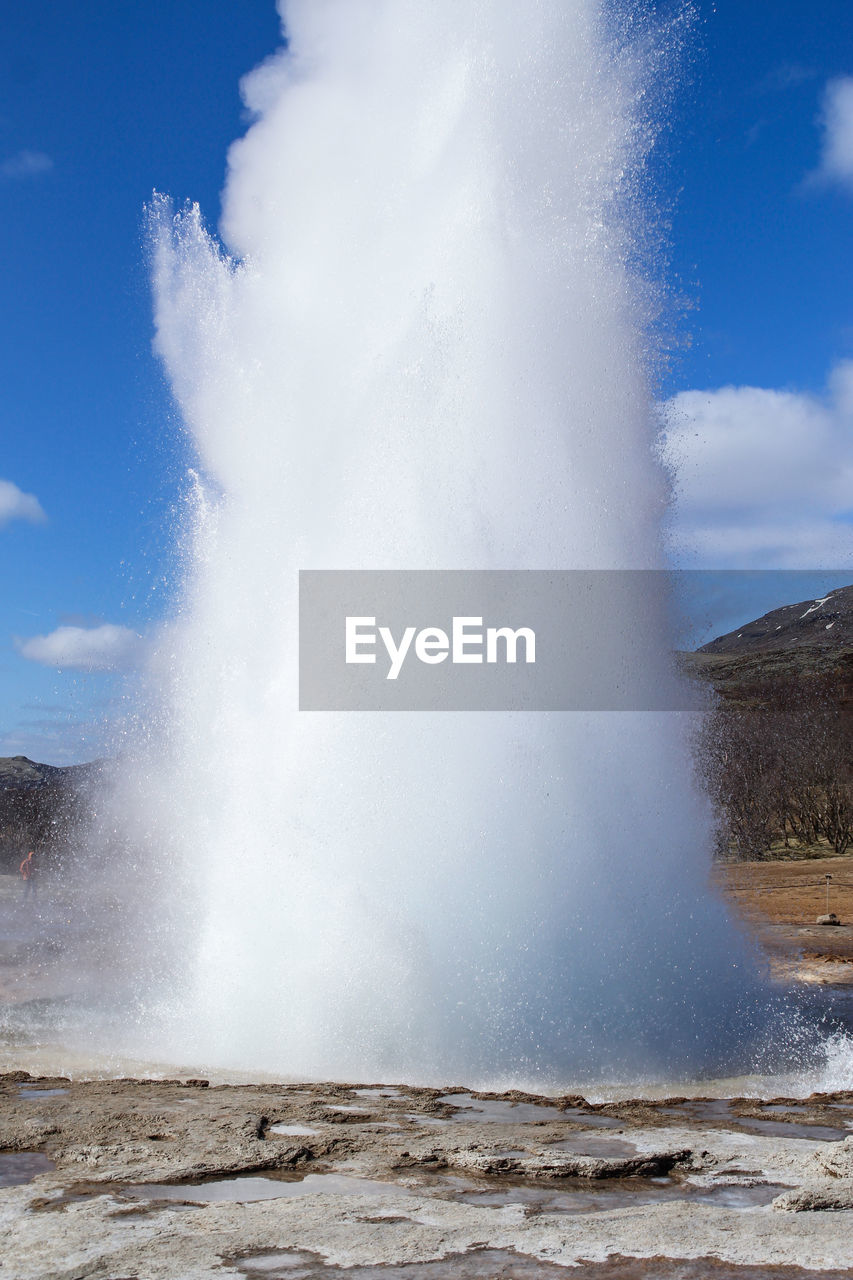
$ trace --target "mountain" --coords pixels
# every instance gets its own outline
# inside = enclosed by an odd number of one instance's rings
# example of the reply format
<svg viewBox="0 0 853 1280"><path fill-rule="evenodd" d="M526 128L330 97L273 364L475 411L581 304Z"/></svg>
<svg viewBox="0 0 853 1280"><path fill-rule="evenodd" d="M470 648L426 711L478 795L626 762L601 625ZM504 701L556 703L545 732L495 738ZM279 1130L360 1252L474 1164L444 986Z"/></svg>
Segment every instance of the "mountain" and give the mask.
<svg viewBox="0 0 853 1280"><path fill-rule="evenodd" d="M712 640L693 653L680 655L684 673L710 683L722 697L744 704L756 705L775 700L784 689L794 686L820 689L844 707L853 709L853 588L852 584L821 597L783 606Z"/></svg>
<svg viewBox="0 0 853 1280"><path fill-rule="evenodd" d="M847 648L853 648L853 585L837 590L817 599L786 605L713 640L699 649L700 654L750 654L773 651L808 650L834 654Z"/></svg>
<svg viewBox="0 0 853 1280"><path fill-rule="evenodd" d="M853 843L853 585L821 597L784 606L711 641L695 653L680 655L685 673L711 685L718 697L698 729L694 746L698 775L713 802L717 820L718 853L721 858L753 861L771 858L810 858L845 854Z"/></svg>
<svg viewBox="0 0 853 1280"><path fill-rule="evenodd" d="M76 825L91 808L93 792L103 774L105 766L102 761L63 767L37 763L24 756L0 757L0 873L16 873L20 861L30 848L38 848L46 866L60 859L72 838Z"/></svg>
<svg viewBox="0 0 853 1280"><path fill-rule="evenodd" d="M15 788L27 788L47 785L76 786L86 782L98 774L103 766L100 761L70 766L54 766L35 762L22 755L12 757L0 757L0 793L8 787Z"/></svg>

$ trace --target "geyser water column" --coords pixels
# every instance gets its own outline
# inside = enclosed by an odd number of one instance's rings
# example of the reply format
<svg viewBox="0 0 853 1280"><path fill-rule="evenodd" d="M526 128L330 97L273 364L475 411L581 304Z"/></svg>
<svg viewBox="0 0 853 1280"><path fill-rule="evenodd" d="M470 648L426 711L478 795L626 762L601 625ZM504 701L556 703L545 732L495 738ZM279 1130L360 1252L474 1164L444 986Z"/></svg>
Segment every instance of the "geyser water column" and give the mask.
<svg viewBox="0 0 853 1280"><path fill-rule="evenodd" d="M628 217L654 127L646 109L652 65L667 61L662 35L617 41L604 6L591 0L291 0L281 5L287 46L243 83L254 123L230 152L219 248L193 207L175 216L164 200L153 205L157 340L198 462L182 606L157 655L160 705L138 791L148 839L182 876L180 993L160 1051L174 1060L330 1078L564 1082L573 1078L720 1069L742 1042L745 992L738 942L708 890L704 813L691 784L683 726L672 714L305 714L297 711L297 574L299 569L656 567L666 485L654 459L644 337L647 291L632 274L641 230ZM638 595L634 624L639 651L656 663L666 642L661 622Z"/></svg>

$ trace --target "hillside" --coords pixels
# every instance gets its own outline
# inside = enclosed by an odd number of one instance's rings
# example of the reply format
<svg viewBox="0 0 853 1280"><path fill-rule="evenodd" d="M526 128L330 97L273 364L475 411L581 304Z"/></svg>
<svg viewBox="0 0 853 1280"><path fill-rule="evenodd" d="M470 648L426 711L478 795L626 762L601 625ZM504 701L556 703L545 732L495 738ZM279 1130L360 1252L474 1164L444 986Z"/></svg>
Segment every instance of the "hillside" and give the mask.
<svg viewBox="0 0 853 1280"><path fill-rule="evenodd" d="M0 757L0 873L14 871L29 848L38 848L46 866L61 859L76 824L90 810L93 791L103 773L103 762L63 767L37 763L24 756Z"/></svg>
<svg viewBox="0 0 853 1280"><path fill-rule="evenodd" d="M711 641L699 649L698 653L711 654L745 655L773 651L805 651L831 653L853 648L853 584L817 599L786 605Z"/></svg>
<svg viewBox="0 0 853 1280"><path fill-rule="evenodd" d="M779 608L710 641L694 653L680 655L684 672L710 683L725 700L748 705L773 705L790 688L819 688L849 715L853 710L853 584L815 600L806 600Z"/></svg>

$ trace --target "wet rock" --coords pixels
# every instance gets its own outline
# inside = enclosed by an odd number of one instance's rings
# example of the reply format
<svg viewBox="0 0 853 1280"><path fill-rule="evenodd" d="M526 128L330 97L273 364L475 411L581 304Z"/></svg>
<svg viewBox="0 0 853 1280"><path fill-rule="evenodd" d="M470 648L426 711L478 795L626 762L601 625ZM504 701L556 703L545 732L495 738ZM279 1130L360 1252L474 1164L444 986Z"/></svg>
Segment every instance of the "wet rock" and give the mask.
<svg viewBox="0 0 853 1280"><path fill-rule="evenodd" d="M530 1155L513 1155L475 1150L460 1150L447 1155L445 1159L446 1164L457 1169L480 1173L512 1173L536 1179L560 1179L564 1178L599 1179L639 1176L665 1176L677 1166L692 1164L693 1156L689 1149L678 1150L624 1157L604 1157L556 1151L542 1152Z"/></svg>
<svg viewBox="0 0 853 1280"><path fill-rule="evenodd" d="M776 1210L797 1212L814 1211L833 1211L853 1209L853 1182L827 1182L803 1187L783 1193L772 1201L772 1208Z"/></svg>
<svg viewBox="0 0 853 1280"><path fill-rule="evenodd" d="M850 1180L850 1185L853 1186L853 1134L841 1142L828 1145L816 1153L808 1164L824 1177Z"/></svg>
<svg viewBox="0 0 853 1280"><path fill-rule="evenodd" d="M826 1274L850 1264L849 1227L843 1212L853 1180L853 1136L839 1143L744 1132L743 1119L756 1100L643 1100L592 1107L578 1096L554 1118L554 1100L525 1094L482 1098L486 1109L458 1118L458 1101L466 1091L333 1084L202 1086L186 1081L64 1081L62 1094L20 1102L21 1078L0 1078L0 1146L8 1151L40 1151L56 1168L0 1192L0 1260L15 1280L145 1276L145 1280L214 1280L230 1273L226 1259L283 1251L319 1259L318 1268L392 1268L462 1256L475 1249L513 1250L536 1261L552 1258L569 1277L578 1261L622 1254L641 1259L715 1256L734 1265L779 1264L802 1268L818 1256ZM202 1204L198 1183L257 1174L282 1181L295 1190L264 1200ZM853 1094L776 1101L800 1121L853 1121ZM600 1154L604 1110L635 1153ZM333 1110L360 1105L358 1088L372 1087L368 1112ZM300 1129L292 1137L270 1133L275 1124ZM455 1110L438 1099L455 1095L457 1118L446 1123ZM549 1119L525 1121L530 1105ZM167 1200L166 1184L178 1185L179 1199ZM34 1089L49 1082L24 1078Z"/></svg>

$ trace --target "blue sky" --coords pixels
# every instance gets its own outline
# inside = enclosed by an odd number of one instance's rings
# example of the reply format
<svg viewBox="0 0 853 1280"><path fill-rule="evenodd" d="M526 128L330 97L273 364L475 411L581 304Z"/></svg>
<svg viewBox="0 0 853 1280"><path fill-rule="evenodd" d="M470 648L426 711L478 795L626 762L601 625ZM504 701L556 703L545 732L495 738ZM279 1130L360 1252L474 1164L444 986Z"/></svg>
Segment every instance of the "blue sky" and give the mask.
<svg viewBox="0 0 853 1280"><path fill-rule="evenodd" d="M143 207L154 188L197 201L215 225L228 145L245 127L238 80L279 44L279 24L272 0L117 0L66 5L34 0L5 14L0 107L0 206L3 223L2 327L3 446L0 477L17 488L0 491L3 587L0 597L0 752L62 762L93 757L105 748L104 724L122 712L120 675L51 665L60 651L74 662L74 634L65 631L56 644L33 642L64 627L129 629L101 636L119 666L132 663L133 636L169 609L170 516L186 470L176 421L152 347L151 301L142 235ZM677 319L678 340L659 392L675 411L669 436L683 469L680 545L684 563L843 568L848 561L853 462L853 296L853 104L847 137L846 77L853 77L853 8L848 1L699 0L699 17L670 132L656 167L663 203L670 211L670 277L688 306ZM738 495L725 477L748 475L750 490ZM785 601L763 598L754 613Z"/></svg>
<svg viewBox="0 0 853 1280"><path fill-rule="evenodd" d="M822 99L828 82L853 74L853 8L843 0L778 0L770 6L760 0L718 0L716 4L702 3L690 71L692 83L684 87L674 123L669 187L680 194L672 223L673 274L698 309L686 317L693 344L672 373L674 388L715 387L728 383L822 391L829 366L839 357L853 354L853 316L850 308L851 190L838 183L803 183L819 164Z"/></svg>

